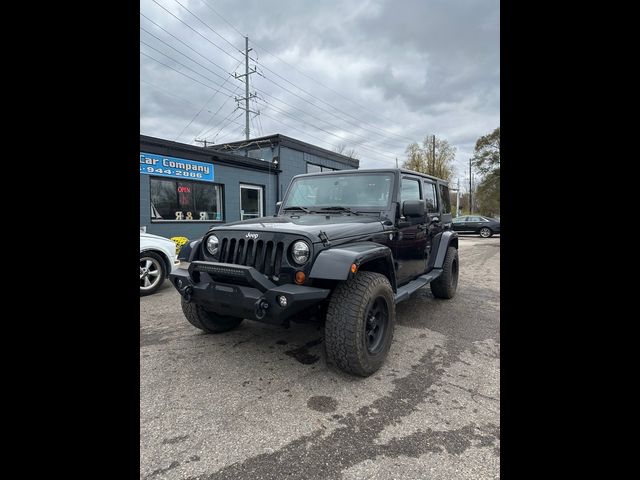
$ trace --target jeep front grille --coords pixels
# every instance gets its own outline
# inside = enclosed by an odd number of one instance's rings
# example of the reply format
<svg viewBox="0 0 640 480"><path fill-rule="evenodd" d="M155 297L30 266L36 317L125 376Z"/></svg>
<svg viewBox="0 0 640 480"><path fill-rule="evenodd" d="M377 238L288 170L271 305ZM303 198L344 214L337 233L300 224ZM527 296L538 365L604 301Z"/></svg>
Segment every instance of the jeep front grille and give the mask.
<svg viewBox="0 0 640 480"><path fill-rule="evenodd" d="M284 243L280 242L257 240L241 238L222 238L220 249L220 262L254 267L263 274L270 276L279 274L284 250Z"/></svg>

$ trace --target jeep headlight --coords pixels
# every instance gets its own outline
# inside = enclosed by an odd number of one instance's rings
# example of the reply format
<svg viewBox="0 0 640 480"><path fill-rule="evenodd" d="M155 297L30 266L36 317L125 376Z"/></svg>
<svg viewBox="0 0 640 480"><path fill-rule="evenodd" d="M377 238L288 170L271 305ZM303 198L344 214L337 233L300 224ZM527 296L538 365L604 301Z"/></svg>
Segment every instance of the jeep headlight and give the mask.
<svg viewBox="0 0 640 480"><path fill-rule="evenodd" d="M216 255L218 251L219 241L218 237L214 234L210 235L212 236L209 236L206 242L206 247L208 251L211 255Z"/></svg>
<svg viewBox="0 0 640 480"><path fill-rule="evenodd" d="M303 241L296 241L293 245L291 251L292 257L295 262L300 265L304 264L308 261L310 254L310 249L307 243Z"/></svg>

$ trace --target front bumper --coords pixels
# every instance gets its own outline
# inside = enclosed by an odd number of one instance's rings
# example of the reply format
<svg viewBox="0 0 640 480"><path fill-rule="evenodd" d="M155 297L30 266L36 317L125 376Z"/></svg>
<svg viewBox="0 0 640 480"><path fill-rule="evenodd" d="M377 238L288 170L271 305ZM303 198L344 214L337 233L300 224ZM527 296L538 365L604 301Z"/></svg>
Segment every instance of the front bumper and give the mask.
<svg viewBox="0 0 640 480"><path fill-rule="evenodd" d="M252 267L240 265L214 262L194 261L189 264L188 269L179 268L173 271L168 278L185 300L201 305L206 309L222 315L227 315L269 323L278 324L309 307L325 299L331 290L293 284L277 285ZM281 307L277 298L283 296L287 299L286 307Z"/></svg>

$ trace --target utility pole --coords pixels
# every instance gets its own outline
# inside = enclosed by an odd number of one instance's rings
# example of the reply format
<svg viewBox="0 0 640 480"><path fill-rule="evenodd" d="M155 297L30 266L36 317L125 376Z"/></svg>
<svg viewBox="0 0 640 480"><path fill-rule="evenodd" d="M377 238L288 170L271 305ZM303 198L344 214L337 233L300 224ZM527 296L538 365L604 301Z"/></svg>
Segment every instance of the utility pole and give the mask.
<svg viewBox="0 0 640 480"><path fill-rule="evenodd" d="M472 192L472 161L470 157L469 162L469 176L470 174L469 181L470 185L469 188L469 203L470 213L473 213Z"/></svg>
<svg viewBox="0 0 640 480"><path fill-rule="evenodd" d="M432 135L433 144L432 145L432 150L433 164L432 173L435 177L436 173L436 158L435 147L436 143L435 139L435 135Z"/></svg>
<svg viewBox="0 0 640 480"><path fill-rule="evenodd" d="M456 215L454 216L458 217L459 215L459 210L460 190L460 180L458 177L457 182L456 201Z"/></svg>
<svg viewBox="0 0 640 480"><path fill-rule="evenodd" d="M397 156L395 160L396 160L396 168L398 168L398 161Z"/></svg>
<svg viewBox="0 0 640 480"><path fill-rule="evenodd" d="M245 87L245 97L239 98L235 97L236 102L238 102L238 108L239 108L245 111L245 137L248 141L250 137L250 112L259 115L259 111L254 111L250 110L249 103L250 99L256 97L256 93L249 94L250 84L249 76L254 73L257 73L255 66L250 71L249 64L249 53L252 49L249 48L249 41L248 36L245 39L245 73L239 75L234 72L234 77L237 79L244 77ZM244 100L245 107L241 107L239 103Z"/></svg>
<svg viewBox="0 0 640 480"><path fill-rule="evenodd" d="M207 148L207 141L205 138L204 140L194 139L194 141L198 143L202 143L204 144L204 148Z"/></svg>

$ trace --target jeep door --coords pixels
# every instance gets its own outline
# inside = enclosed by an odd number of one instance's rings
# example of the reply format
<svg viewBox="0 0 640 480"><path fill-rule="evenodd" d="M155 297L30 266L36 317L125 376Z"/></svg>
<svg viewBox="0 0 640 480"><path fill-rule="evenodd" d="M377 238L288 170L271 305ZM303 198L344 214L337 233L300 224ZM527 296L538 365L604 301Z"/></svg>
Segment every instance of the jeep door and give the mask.
<svg viewBox="0 0 640 480"><path fill-rule="evenodd" d="M431 253L432 240L434 236L443 230L443 222L440 214L441 208L437 193L437 186L435 182L428 180L423 180L423 191L426 207L425 209L426 213L427 237L426 242L426 258L425 269L428 262L428 258Z"/></svg>
<svg viewBox="0 0 640 480"><path fill-rule="evenodd" d="M423 200L421 178L409 175L403 175L401 179L400 198L400 217L397 223L398 231L394 247L394 253L398 267L396 274L399 286L424 273L426 266L427 227L426 220L426 214L421 217L404 217L402 207L406 200Z"/></svg>

